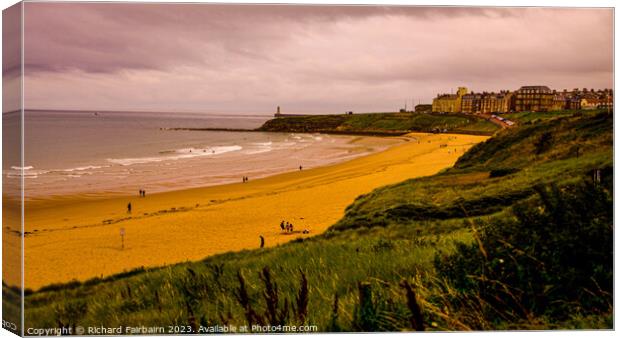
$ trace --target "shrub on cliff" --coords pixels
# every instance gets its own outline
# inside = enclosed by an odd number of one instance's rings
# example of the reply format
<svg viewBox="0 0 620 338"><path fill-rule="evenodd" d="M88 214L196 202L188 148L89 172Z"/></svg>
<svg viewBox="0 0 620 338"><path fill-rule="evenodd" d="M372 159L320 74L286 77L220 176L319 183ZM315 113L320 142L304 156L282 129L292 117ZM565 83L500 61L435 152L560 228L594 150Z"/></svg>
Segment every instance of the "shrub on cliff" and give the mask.
<svg viewBox="0 0 620 338"><path fill-rule="evenodd" d="M484 224L479 228L473 244L459 244L455 254L435 257L435 265L439 273L465 295L482 299L493 310L487 314L491 317L497 317L500 311L514 318L528 318L541 315L562 320L575 313L606 313L611 311L613 283L613 203L610 187L605 188L598 183L582 183L562 188L554 186L538 189L538 197L515 205L513 209L514 217L495 221L490 224Z"/></svg>

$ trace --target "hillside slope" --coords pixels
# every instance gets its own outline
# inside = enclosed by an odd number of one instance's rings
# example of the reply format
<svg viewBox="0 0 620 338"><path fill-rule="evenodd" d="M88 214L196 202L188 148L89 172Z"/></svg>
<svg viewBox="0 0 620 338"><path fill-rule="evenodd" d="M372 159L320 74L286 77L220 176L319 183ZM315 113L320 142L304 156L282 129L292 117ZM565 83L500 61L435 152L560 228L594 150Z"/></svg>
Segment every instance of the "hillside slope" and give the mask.
<svg viewBox="0 0 620 338"><path fill-rule="evenodd" d="M340 115L292 116L276 118L268 121L257 130L275 132L310 132L385 135L401 135L412 131L425 132L443 132L482 135L490 135L498 129L496 125L484 119L470 115L460 114L401 113L369 113L365 114Z"/></svg>
<svg viewBox="0 0 620 338"><path fill-rule="evenodd" d="M366 226L384 226L389 224L434 219L446 219L458 217L488 215L504 210L515 202L536 194L534 187L541 184L566 183L586 175L595 168L611 168L613 159L612 152L613 142L611 116L604 114L594 116L582 117L570 117L523 126L517 129L502 132L490 139L473 147L458 160L454 167L436 176L412 180L375 190L370 194L360 197L348 208L345 217L331 229L336 230Z"/></svg>

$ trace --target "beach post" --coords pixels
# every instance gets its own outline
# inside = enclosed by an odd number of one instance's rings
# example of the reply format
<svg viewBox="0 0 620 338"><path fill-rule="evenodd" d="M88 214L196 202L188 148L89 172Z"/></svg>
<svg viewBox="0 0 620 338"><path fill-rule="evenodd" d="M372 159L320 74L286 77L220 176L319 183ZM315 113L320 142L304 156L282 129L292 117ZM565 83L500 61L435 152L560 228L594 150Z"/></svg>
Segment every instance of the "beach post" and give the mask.
<svg viewBox="0 0 620 338"><path fill-rule="evenodd" d="M121 244L121 249L124 250L124 240L125 232L125 228L120 228Z"/></svg>

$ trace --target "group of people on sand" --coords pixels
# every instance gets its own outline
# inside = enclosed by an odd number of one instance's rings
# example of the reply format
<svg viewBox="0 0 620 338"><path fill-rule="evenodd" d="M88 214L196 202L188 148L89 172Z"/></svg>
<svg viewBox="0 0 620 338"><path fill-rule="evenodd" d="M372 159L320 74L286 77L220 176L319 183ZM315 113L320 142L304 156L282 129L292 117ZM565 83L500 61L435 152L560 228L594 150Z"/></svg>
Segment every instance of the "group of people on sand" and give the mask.
<svg viewBox="0 0 620 338"><path fill-rule="evenodd" d="M280 224L280 226L281 230L285 232L290 233L294 232L294 228L293 224L287 221L282 221ZM311 230L305 229L301 232L304 234L309 234Z"/></svg>
<svg viewBox="0 0 620 338"><path fill-rule="evenodd" d="M246 176L243 176L242 179L243 183L245 183L250 179Z"/></svg>
<svg viewBox="0 0 620 338"><path fill-rule="evenodd" d="M203 153L206 153L207 151L207 149L203 149ZM212 153L215 154L215 150L211 150ZM192 153L192 149L190 149L189 152Z"/></svg>
<svg viewBox="0 0 620 338"><path fill-rule="evenodd" d="M146 197L146 191L144 189L140 189L139 192L139 197ZM127 213L131 213L132 211L132 205L130 201L127 205Z"/></svg>
<svg viewBox="0 0 620 338"><path fill-rule="evenodd" d="M294 230L294 228L293 224L283 220L280 224L280 227L282 231L291 232L295 231Z"/></svg>

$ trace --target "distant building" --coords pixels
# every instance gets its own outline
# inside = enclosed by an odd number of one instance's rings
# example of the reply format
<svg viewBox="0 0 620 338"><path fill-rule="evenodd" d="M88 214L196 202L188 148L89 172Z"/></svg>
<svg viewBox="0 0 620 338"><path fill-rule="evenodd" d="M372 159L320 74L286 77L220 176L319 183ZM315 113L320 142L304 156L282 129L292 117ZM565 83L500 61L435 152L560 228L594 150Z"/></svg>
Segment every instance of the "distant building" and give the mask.
<svg viewBox="0 0 620 338"><path fill-rule="evenodd" d="M514 93L507 91L501 91L498 93L492 93L483 95L481 102L481 113L506 113L512 111L514 106Z"/></svg>
<svg viewBox="0 0 620 338"><path fill-rule="evenodd" d="M607 89L599 91L600 95L599 98L600 100L598 108L601 109L613 109L613 90L611 89Z"/></svg>
<svg viewBox="0 0 620 338"><path fill-rule="evenodd" d="M562 93L554 93L553 97L553 101L551 106L550 111L559 111L567 109L569 109L570 103L570 101L566 94Z"/></svg>
<svg viewBox="0 0 620 338"><path fill-rule="evenodd" d="M481 94L477 94L473 93L463 95L461 102L461 112L470 114L475 113L481 113L481 107L483 95Z"/></svg>
<svg viewBox="0 0 620 338"><path fill-rule="evenodd" d="M596 109L600 106L601 102L598 97L585 97L580 99L580 109L588 110L592 110Z"/></svg>
<svg viewBox="0 0 620 338"><path fill-rule="evenodd" d="M513 108L513 104L514 94L507 91L501 91L498 93L493 92L489 93L488 92L478 93L470 93L463 96L461 103L461 112L469 114L492 113L505 113L511 111Z"/></svg>
<svg viewBox="0 0 620 338"><path fill-rule="evenodd" d="M515 92L515 111L549 111L553 105L554 99L554 93L546 86L524 86Z"/></svg>
<svg viewBox="0 0 620 338"><path fill-rule="evenodd" d="M459 87L457 94L446 94L438 95L433 101L430 111L439 113L452 112L460 112L468 114L496 114L517 111L535 111L542 112L568 110L574 110L613 109L613 89L601 89L597 90L584 88L582 89L576 88L570 91L566 89L562 91L551 90L548 86L524 86L515 91L502 90L498 93L492 92L468 93L466 87ZM416 112L422 110L424 105L415 108Z"/></svg>
<svg viewBox="0 0 620 338"><path fill-rule="evenodd" d="M445 112L452 113L457 112L461 112L461 105L462 97L467 94L467 87L459 87L456 94L443 94L439 95L433 100L432 107L432 112L447 113Z"/></svg>
<svg viewBox="0 0 620 338"><path fill-rule="evenodd" d="M414 107L414 111L417 113L428 113L432 112L432 104L419 104Z"/></svg>
<svg viewBox="0 0 620 338"><path fill-rule="evenodd" d="M569 97L567 100L566 105L567 109L572 110L577 110L581 109L581 101L580 97L576 96L572 97Z"/></svg>
<svg viewBox="0 0 620 338"><path fill-rule="evenodd" d="M568 109L571 110L578 110L582 109L587 110L613 108L613 93L611 89L596 90L592 89L589 90L585 88L581 90L576 88L571 91L564 89L562 92L554 93L554 102L551 109L555 111Z"/></svg>

